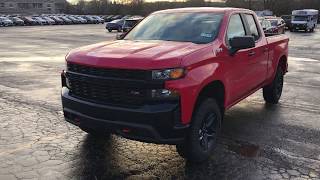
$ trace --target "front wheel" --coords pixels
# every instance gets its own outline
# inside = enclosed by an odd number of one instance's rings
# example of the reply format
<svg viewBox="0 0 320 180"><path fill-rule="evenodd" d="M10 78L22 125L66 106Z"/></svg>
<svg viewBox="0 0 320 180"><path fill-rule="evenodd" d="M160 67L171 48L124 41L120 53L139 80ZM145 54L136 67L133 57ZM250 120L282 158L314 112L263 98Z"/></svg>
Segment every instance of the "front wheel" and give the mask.
<svg viewBox="0 0 320 180"><path fill-rule="evenodd" d="M107 30L110 32L112 32L112 30L110 29Z"/></svg>
<svg viewBox="0 0 320 180"><path fill-rule="evenodd" d="M176 146L178 153L183 157L192 162L202 162L208 159L214 149L217 145L217 138L220 133L222 117L221 110L217 103L214 99L209 98L202 101L198 107L192 120L192 124L186 139L184 143Z"/></svg>
<svg viewBox="0 0 320 180"><path fill-rule="evenodd" d="M315 27L314 26L311 30L311 32L314 32Z"/></svg>
<svg viewBox="0 0 320 180"><path fill-rule="evenodd" d="M266 102L272 104L277 104L279 101L282 94L284 78L284 73L281 67L278 67L275 77L272 83L269 85L263 88L263 96Z"/></svg>

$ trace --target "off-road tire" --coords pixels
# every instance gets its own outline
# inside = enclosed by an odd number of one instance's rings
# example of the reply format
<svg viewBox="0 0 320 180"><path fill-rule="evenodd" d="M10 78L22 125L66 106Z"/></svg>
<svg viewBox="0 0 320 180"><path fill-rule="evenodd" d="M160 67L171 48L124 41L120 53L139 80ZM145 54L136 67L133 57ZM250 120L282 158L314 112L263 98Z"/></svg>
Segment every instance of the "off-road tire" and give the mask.
<svg viewBox="0 0 320 180"><path fill-rule="evenodd" d="M277 104L279 101L281 97L283 88L284 74L283 69L280 67L278 67L277 70L275 77L272 83L269 85L263 88L263 94L264 100L268 103L273 104Z"/></svg>
<svg viewBox="0 0 320 180"><path fill-rule="evenodd" d="M203 100L198 106L192 119L191 127L190 128L185 142L176 146L177 151L180 155L186 159L191 162L199 163L207 160L217 145L217 140L220 133L221 127L222 117L221 110L217 102L213 99L209 98Z"/></svg>

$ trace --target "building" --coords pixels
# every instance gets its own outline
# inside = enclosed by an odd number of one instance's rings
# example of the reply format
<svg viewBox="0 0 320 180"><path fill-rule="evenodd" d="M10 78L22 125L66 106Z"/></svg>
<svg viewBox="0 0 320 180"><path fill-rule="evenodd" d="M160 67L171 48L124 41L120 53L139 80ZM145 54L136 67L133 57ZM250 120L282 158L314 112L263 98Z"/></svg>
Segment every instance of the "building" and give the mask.
<svg viewBox="0 0 320 180"><path fill-rule="evenodd" d="M0 0L0 14L46 14L59 13L63 13L65 9L66 5L66 0Z"/></svg>

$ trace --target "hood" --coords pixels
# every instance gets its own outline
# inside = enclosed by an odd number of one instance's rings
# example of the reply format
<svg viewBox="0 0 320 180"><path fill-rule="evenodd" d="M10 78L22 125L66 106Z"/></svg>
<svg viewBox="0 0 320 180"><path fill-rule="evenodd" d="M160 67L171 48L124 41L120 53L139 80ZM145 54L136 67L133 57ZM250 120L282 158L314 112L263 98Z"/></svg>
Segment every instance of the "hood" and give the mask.
<svg viewBox="0 0 320 180"><path fill-rule="evenodd" d="M120 40L117 41L112 41L100 43L76 49L70 52L66 58L67 62L72 62L80 64L109 68L130 69L158 69L167 68L180 67L182 57L200 49L208 45L201 45L188 42L155 41L142 41Z"/></svg>

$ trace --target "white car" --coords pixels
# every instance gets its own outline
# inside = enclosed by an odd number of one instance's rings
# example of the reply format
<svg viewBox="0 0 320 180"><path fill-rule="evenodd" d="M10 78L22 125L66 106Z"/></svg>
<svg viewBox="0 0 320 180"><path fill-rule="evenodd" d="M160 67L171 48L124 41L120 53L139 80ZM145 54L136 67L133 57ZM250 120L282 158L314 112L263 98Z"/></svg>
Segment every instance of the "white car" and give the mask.
<svg viewBox="0 0 320 180"><path fill-rule="evenodd" d="M9 18L5 17L0 17L0 26L13 26L14 24Z"/></svg>

